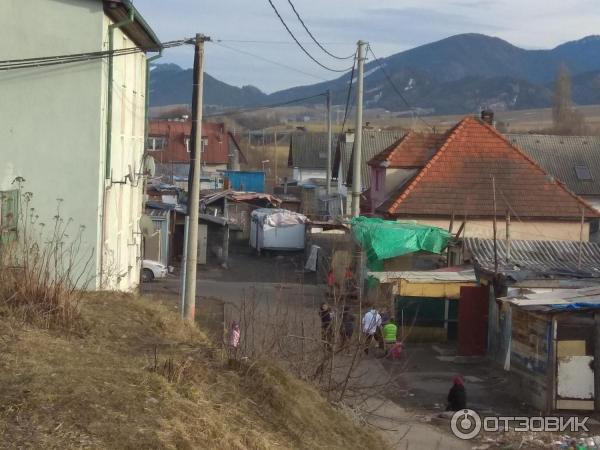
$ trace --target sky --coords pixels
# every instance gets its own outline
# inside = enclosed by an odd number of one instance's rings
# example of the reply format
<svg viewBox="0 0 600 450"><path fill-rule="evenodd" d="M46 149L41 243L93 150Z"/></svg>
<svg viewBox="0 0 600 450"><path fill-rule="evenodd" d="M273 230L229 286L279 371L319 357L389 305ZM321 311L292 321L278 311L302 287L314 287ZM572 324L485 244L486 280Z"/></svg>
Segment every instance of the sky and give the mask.
<svg viewBox="0 0 600 450"><path fill-rule="evenodd" d="M359 39L368 41L379 58L460 33L481 33L498 37L520 47L531 49L546 49L593 34L600 34L600 2L596 0L291 0L313 34L331 52L340 56L352 55ZM304 85L335 78L340 75L321 68L307 57L293 42L266 0L135 0L135 5L162 41L191 37L198 32L211 37L213 43L207 43L205 66L206 72L222 81L236 86L253 85L268 93L294 86ZM272 0L292 30L318 60L331 68L344 69L350 66L350 62L333 59L315 46L300 25L287 0ZM193 66L193 54L191 45L168 50L160 62L174 63L186 68ZM287 66L281 67L266 60Z"/></svg>

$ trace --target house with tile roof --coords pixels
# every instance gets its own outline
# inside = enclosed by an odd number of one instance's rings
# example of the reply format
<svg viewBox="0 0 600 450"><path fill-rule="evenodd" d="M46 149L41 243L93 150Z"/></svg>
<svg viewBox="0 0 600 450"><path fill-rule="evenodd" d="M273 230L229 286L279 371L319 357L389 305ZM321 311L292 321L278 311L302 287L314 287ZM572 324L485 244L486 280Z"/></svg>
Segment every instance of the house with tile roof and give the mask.
<svg viewBox="0 0 600 450"><path fill-rule="evenodd" d="M155 120L150 122L146 150L155 159L157 170L157 175L165 176L171 180L175 177L187 178L189 171L191 143L191 135L192 121L183 120ZM226 127L224 123L207 123L202 123L202 152L201 167L203 176L210 176L225 170L240 170L240 162L246 162L246 159L236 138Z"/></svg>
<svg viewBox="0 0 600 450"><path fill-rule="evenodd" d="M497 237L504 238L506 218L511 217L511 237L517 239L570 240L589 239L589 220L600 215L590 204L570 191L565 185L549 174L528 155L490 125L474 117L466 117L445 134L429 134L409 133L369 161L372 183L370 196L372 213L389 218L413 220L448 229L454 223L454 232L462 222L462 236L488 238L493 237L493 220L496 215L498 226Z"/></svg>

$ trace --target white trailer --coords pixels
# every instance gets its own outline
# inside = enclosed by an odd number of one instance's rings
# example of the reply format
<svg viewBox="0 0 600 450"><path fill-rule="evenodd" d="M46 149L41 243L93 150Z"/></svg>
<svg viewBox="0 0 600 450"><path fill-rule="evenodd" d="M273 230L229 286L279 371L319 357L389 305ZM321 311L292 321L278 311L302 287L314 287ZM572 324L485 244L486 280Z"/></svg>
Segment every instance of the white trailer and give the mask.
<svg viewBox="0 0 600 450"><path fill-rule="evenodd" d="M308 221L306 216L291 211L280 209L271 209L262 208L253 211L251 215L250 246L258 251L265 250L302 250L305 246L305 241L306 225Z"/></svg>

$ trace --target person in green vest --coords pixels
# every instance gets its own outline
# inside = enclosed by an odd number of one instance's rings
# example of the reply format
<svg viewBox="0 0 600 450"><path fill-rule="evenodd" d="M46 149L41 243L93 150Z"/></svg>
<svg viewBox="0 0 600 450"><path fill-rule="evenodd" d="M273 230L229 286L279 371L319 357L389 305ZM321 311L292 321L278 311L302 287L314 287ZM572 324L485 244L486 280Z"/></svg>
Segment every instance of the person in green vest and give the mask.
<svg viewBox="0 0 600 450"><path fill-rule="evenodd" d="M391 318L383 327L382 333L383 337L384 344L395 344L397 340L397 326Z"/></svg>

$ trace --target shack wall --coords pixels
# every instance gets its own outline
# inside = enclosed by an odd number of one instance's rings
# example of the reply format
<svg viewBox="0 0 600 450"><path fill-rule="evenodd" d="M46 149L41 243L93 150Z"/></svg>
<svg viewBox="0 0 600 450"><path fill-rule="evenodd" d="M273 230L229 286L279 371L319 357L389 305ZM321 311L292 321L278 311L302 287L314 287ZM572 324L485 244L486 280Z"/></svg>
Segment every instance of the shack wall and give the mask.
<svg viewBox="0 0 600 450"><path fill-rule="evenodd" d="M554 370L550 360L552 341L552 322L549 316L534 314L513 306L511 311L512 327L512 332L510 362L510 368L515 389L515 394L525 401L541 411L546 411L548 405L547 401L548 395L552 395L552 389L548 389L548 372Z"/></svg>

